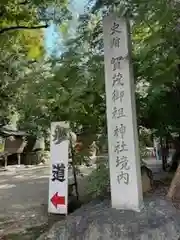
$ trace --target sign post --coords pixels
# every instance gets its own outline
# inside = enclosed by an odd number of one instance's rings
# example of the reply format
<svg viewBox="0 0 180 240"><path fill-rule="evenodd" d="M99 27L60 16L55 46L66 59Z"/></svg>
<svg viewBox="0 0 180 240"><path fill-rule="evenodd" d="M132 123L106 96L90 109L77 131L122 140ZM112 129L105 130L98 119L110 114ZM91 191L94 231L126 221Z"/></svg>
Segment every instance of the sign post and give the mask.
<svg viewBox="0 0 180 240"><path fill-rule="evenodd" d="M107 119L108 127L108 138L109 160L110 173L111 191L111 200L113 208L122 209L129 209L139 211L143 205L142 188L141 180L140 163L137 128L136 118L135 95L135 86L132 71L130 55L130 34L128 21L124 18L119 18L114 15L106 16L103 21L104 43L105 72L106 92Z"/></svg>
<svg viewBox="0 0 180 240"><path fill-rule="evenodd" d="M4 152L5 143L5 139L2 137L0 137L0 153Z"/></svg>
<svg viewBox="0 0 180 240"><path fill-rule="evenodd" d="M69 140L69 124L64 122L52 122L51 125L51 138L50 149L51 155L50 153L51 159L50 175L49 182L49 190L48 211L50 213L63 214L67 215L68 197L68 162Z"/></svg>

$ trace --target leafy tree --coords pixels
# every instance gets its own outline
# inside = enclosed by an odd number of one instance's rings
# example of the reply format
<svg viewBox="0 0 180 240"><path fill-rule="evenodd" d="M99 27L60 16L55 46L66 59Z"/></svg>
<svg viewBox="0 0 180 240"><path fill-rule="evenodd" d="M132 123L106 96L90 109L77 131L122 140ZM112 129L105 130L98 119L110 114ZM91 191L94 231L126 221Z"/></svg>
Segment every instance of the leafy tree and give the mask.
<svg viewBox="0 0 180 240"><path fill-rule="evenodd" d="M0 61L0 75L1 79L0 92L1 101L0 110L0 115L3 120L6 116L9 120L15 111L19 113L19 126L30 129L35 133L47 130L51 121L64 120L70 121L73 128L80 129L88 134L89 132L106 134L106 124L103 49L102 16L112 10L121 15L125 15L132 19L133 64L135 77L138 120L139 125L149 128L159 135L163 136L174 131L180 132L180 127L178 105L180 93L180 49L178 45L179 40L179 12L180 4L177 0L171 3L167 1L153 0L149 2L144 2L137 0L120 1L114 0L98 1L92 1L86 13L80 17L79 26L75 35L69 34L70 26L68 21L71 16L68 9L68 3L64 0L56 1L56 6L52 0L32 1L8 0L0 3ZM60 56L54 55L49 58L45 57L45 52L43 40L43 29L49 26L50 21L56 22L63 33L64 52ZM145 83L145 91L141 90Z"/></svg>
<svg viewBox="0 0 180 240"><path fill-rule="evenodd" d="M142 96L137 92L138 121L140 125L157 130L162 134L173 129L178 129L178 111L173 111L169 103L176 99L178 100L177 94L179 74L177 67L179 57L177 48L174 43L178 40L178 34L176 34L179 4L170 5L165 0L165 4L159 1L152 1L148 4L144 3L138 4L137 0L131 0L125 5L113 1L97 2L90 10L92 14L88 16L81 16L80 23L75 39L66 39L65 44L65 52L58 60L53 58L52 65L52 70L49 71L49 76L44 78L38 71L34 70L28 75L34 78L33 74L40 79L34 83L31 80L28 85L30 92L35 96L31 104L26 100L31 111L26 111L28 114L34 112L31 117L36 115L35 120L39 125L47 124L58 116L60 120L69 120L77 125L82 125L87 129L94 128L95 132L101 126L106 122L105 112L104 74L103 63L102 24L101 19L103 9L106 10L114 8L120 13L124 12L133 18L132 38L133 42L133 57L135 77L136 83L148 82L149 86L146 92L146 96ZM41 7L41 13L45 19L46 11L42 12L42 6L37 5ZM37 115L43 111L42 118L38 118ZM167 14L162 17L161 14L162 10ZM27 94L24 99L28 99L30 94ZM41 106L37 103L41 99ZM51 81L51 86L48 82Z"/></svg>
<svg viewBox="0 0 180 240"><path fill-rule="evenodd" d="M1 100L0 113L0 122L8 122L19 106L18 105L24 97L23 94L26 94L26 91L22 91L27 85L27 74L34 72L33 62L42 61L45 53L44 44L43 29L48 27L52 20L61 24L65 16L70 17L67 7L67 1L63 0L55 2L58 4L58 16L52 15L56 8L54 1L31 1L27 0L23 1L19 0L14 1L13 0L1 1L0 6L0 57L1 64L0 65L0 75L1 79L0 86L0 96ZM30 83L33 85L35 79L31 79Z"/></svg>
<svg viewBox="0 0 180 240"><path fill-rule="evenodd" d="M90 43L91 47L101 53L103 52L102 37L102 21L93 21L95 15L98 20L98 14L102 15L102 10L106 13L110 10L114 9L119 15L124 14L132 19L132 32L133 54L133 60L136 84L147 82L148 86L144 95L142 95L138 92L136 93L137 97L138 123L153 130L157 135L164 136L174 131L179 131L179 117L178 104L175 106L174 102L179 103L179 80L180 74L179 61L180 53L177 44L179 41L179 14L180 6L179 2L158 1L144 2L135 0L123 1L102 1L98 0L93 6L92 11L93 15L86 18L83 15L83 22L81 26L82 38ZM91 23L93 26L90 31L87 27Z"/></svg>
<svg viewBox="0 0 180 240"><path fill-rule="evenodd" d="M22 97L15 98L15 102L19 104L18 108L23 110L21 119L39 126L46 128L52 120L56 119L63 120L68 120L74 123L74 126L83 126L85 130L94 128L93 132L100 131L107 131L104 127L106 121L105 108L104 74L103 63L102 24L102 10L107 11L114 8L120 14L125 13L133 19L132 33L133 47L133 57L135 77L137 85L144 82L149 84L145 95L141 95L137 90L137 100L138 120L139 124L149 128L157 130L162 134L179 128L178 117L178 111L174 111L169 103L178 99L178 90L179 72L178 67L179 51L176 43L179 37L177 32L178 12L179 3L170 4L165 1L151 1L151 3L143 3L136 0L130 0L125 4L121 1L97 1L85 16L81 16L79 26L75 38L68 36L65 41L65 50L63 55L58 59L53 56L51 68L47 61L42 59L40 63L33 63L32 66L25 66L27 72L18 83L21 88ZM28 28L32 24L40 24L39 19L50 20L53 10L53 6L48 8L48 12L44 7L44 2L36 2L31 4L32 11L39 12L29 20L28 15L25 22L18 16L18 24L27 24ZM31 53L31 46L37 45L33 37L29 38L27 37L30 33L35 36L37 33L27 30L17 32L23 32L22 42L25 41L25 48L20 47L22 60L26 54L31 60L34 55L41 56L40 51L35 50L36 53ZM27 2L18 8L19 16L27 9ZM61 21L67 12L66 5L63 5L62 16ZM67 32L68 25L63 23L61 30L65 28ZM11 29L6 31L7 34L14 33ZM14 22L7 17L8 24ZM25 103L25 107L21 108L21 102ZM25 88L21 85L25 79ZM58 17L62 15L59 13L56 20L58 23ZM34 96L32 101L30 93ZM49 6L53 3L48 1ZM7 4L12 4L10 0ZM19 44L19 38L16 38ZM166 13L162 16L162 12Z"/></svg>

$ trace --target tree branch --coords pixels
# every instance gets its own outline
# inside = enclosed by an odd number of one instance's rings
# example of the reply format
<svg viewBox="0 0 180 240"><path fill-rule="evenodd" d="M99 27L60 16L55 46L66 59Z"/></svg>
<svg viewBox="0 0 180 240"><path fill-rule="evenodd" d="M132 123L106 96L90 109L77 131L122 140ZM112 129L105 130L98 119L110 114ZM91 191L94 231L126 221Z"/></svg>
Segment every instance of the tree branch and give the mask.
<svg viewBox="0 0 180 240"><path fill-rule="evenodd" d="M33 29L37 29L46 28L50 25L46 24L45 25L33 26L13 26L5 28L0 29L0 34L2 34L8 31L16 30L25 29L29 30Z"/></svg>
<svg viewBox="0 0 180 240"><path fill-rule="evenodd" d="M25 5L30 3L30 1L29 0L25 0L21 2L19 2L19 5Z"/></svg>

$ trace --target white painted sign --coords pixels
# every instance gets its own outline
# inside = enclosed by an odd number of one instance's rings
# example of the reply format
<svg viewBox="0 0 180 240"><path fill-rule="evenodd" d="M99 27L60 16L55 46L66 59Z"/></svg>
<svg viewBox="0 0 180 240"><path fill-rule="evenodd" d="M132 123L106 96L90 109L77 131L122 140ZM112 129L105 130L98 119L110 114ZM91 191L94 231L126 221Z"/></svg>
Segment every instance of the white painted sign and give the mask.
<svg viewBox="0 0 180 240"><path fill-rule="evenodd" d="M69 128L69 124L64 122L52 122L51 125L51 141L50 145L51 159L50 173L49 184L49 193L48 212L52 213L61 214L67 214L68 198L68 160L69 138L68 134Z"/></svg>
<svg viewBox="0 0 180 240"><path fill-rule="evenodd" d="M115 15L111 15L104 18L103 22L104 40L105 70L106 94L108 133L109 164L110 170L111 194L112 207L119 209L130 209L138 211L143 204L142 189L140 167L140 162L138 141L137 132L135 97L135 88L130 61L130 49L129 51L130 41L127 21L123 18L118 19Z"/></svg>

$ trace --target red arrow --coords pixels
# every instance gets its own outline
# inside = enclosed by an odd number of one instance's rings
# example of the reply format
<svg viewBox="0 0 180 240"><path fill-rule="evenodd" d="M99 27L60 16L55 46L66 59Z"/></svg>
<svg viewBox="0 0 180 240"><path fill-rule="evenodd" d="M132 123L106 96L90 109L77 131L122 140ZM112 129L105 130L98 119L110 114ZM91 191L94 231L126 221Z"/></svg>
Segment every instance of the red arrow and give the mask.
<svg viewBox="0 0 180 240"><path fill-rule="evenodd" d="M58 192L57 191L51 199L52 204L57 208L57 205L65 205L65 197L63 196L58 196Z"/></svg>

